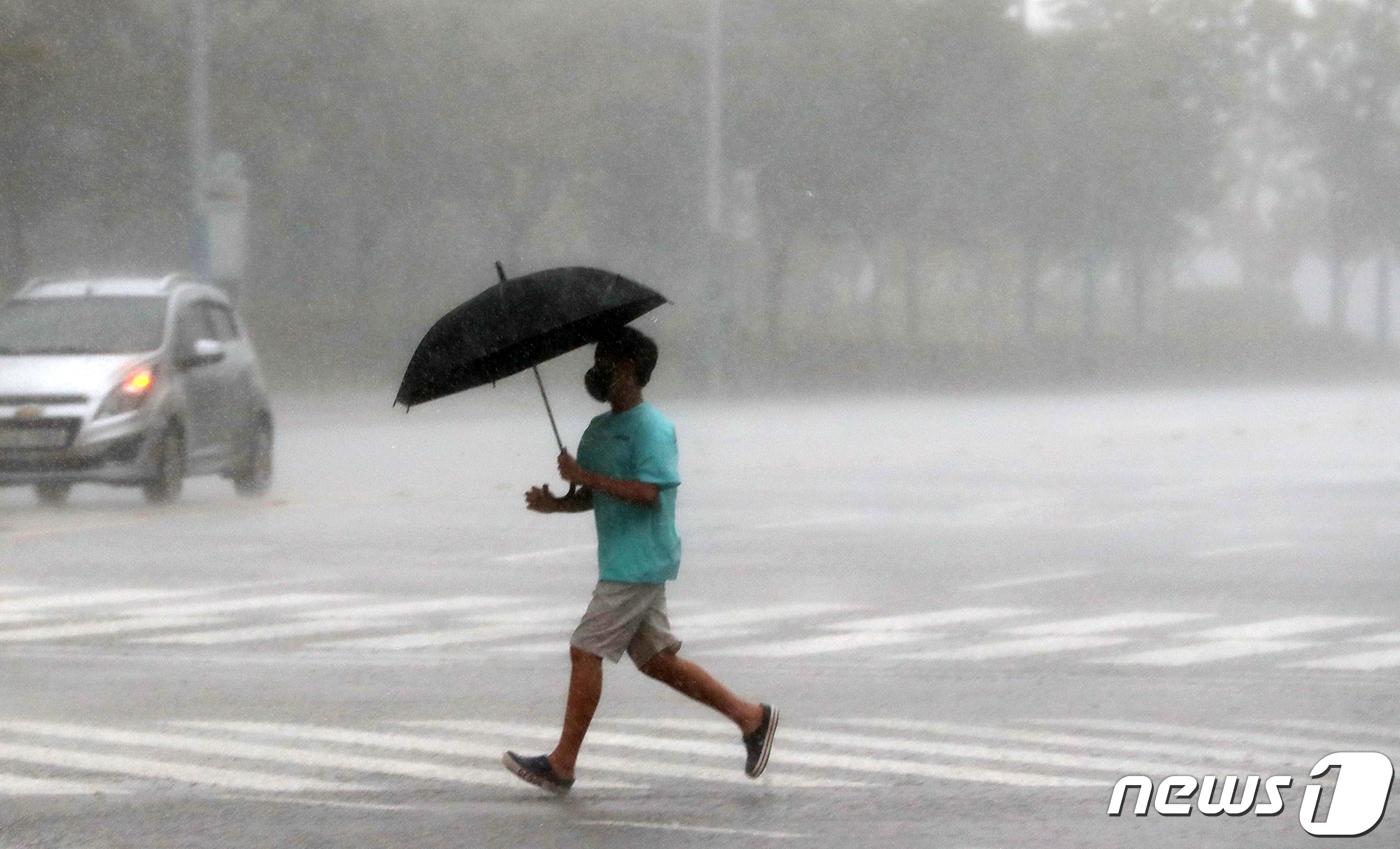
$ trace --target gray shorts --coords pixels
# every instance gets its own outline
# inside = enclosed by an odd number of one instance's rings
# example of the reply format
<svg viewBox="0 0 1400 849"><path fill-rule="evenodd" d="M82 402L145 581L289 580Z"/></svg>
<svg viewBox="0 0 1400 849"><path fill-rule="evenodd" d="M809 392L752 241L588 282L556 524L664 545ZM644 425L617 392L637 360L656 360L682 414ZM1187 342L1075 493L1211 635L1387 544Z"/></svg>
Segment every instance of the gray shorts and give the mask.
<svg viewBox="0 0 1400 849"><path fill-rule="evenodd" d="M665 584L643 584L600 581L595 588L591 601L570 641L571 646L617 663L625 650L639 669L658 654L668 651L674 653L682 644L671 632L665 606Z"/></svg>

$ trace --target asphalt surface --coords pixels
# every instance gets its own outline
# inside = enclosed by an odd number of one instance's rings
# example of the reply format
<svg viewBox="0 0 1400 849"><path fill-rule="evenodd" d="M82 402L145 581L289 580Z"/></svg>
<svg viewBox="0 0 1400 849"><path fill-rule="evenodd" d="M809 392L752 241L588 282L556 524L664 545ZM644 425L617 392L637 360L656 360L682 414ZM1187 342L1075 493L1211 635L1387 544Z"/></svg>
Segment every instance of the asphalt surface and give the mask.
<svg viewBox="0 0 1400 849"><path fill-rule="evenodd" d="M527 514L523 490L554 479L551 435L529 387L503 386L401 413L380 397L278 398L277 482L268 498L243 501L220 479L192 480L178 505L152 510L132 491L83 488L63 510L40 509L27 491L0 490L0 847L352 847L627 846L1266 847L1311 845L1298 816L1311 765L1331 751L1376 750L1400 761L1400 388L1385 386L1048 395L719 401L653 399L677 422L684 482L678 499L685 563L668 592L683 651L741 692L779 705L784 716L767 776L746 781L739 738L712 715L623 665L608 667L602 704L570 797L557 800L515 780L498 765L502 750L547 751L562 713L569 633L595 578L590 517ZM1107 816L1113 784L1125 775L1295 775L1281 816ZM579 392L558 392L561 429L575 439L594 409ZM1400 804L1354 845L1400 843Z"/></svg>

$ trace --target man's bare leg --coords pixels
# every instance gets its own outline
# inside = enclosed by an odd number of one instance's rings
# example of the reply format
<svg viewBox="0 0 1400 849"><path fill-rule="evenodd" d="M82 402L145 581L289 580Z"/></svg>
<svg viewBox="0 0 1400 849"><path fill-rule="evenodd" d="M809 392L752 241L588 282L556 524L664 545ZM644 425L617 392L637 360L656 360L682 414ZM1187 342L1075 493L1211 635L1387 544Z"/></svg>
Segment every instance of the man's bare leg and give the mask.
<svg viewBox="0 0 1400 849"><path fill-rule="evenodd" d="M718 711L733 721L744 736L752 733L762 722L763 710L760 704L743 700L729 690L702 667L667 650L658 654L640 668L642 672L687 696Z"/></svg>
<svg viewBox="0 0 1400 849"><path fill-rule="evenodd" d="M601 658L572 646L570 646L571 672L564 722L559 743L548 757L551 765L559 777L572 780L576 762L582 743L600 700L603 675Z"/></svg>

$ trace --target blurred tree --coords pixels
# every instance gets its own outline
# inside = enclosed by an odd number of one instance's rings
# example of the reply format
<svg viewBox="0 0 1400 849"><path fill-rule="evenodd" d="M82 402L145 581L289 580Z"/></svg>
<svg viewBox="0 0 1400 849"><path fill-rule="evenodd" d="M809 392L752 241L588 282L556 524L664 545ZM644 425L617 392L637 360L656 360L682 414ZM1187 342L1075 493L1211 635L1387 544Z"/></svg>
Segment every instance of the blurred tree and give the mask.
<svg viewBox="0 0 1400 849"><path fill-rule="evenodd" d="M1300 31L1300 46L1287 79L1292 122L1311 152L1310 165L1325 182L1332 276L1331 323L1337 333L1344 331L1348 289L1347 266L1365 255L1375 260L1376 273L1375 336L1381 344L1390 341L1390 273L1400 232L1400 7L1387 0L1319 0L1309 24Z"/></svg>

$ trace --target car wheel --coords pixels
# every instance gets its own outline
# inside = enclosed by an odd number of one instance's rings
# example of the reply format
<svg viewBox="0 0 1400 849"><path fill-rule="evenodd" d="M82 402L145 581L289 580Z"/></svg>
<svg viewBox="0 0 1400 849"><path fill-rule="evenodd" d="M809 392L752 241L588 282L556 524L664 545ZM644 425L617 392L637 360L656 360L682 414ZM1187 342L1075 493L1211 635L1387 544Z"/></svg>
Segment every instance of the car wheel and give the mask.
<svg viewBox="0 0 1400 849"><path fill-rule="evenodd" d="M255 429L245 452L243 465L233 478L235 489L238 494L247 497L255 497L266 493L271 486L273 467L273 434L271 424L265 420L260 422Z"/></svg>
<svg viewBox="0 0 1400 849"><path fill-rule="evenodd" d="M35 485L36 496L41 503L51 506L60 506L66 503L72 488L72 484L68 482L42 482Z"/></svg>
<svg viewBox="0 0 1400 849"><path fill-rule="evenodd" d="M157 448L155 477L143 484L143 493L147 501L154 504L163 504L173 502L179 495L182 487L185 470L185 462L183 440L178 430L172 427L166 430Z"/></svg>

